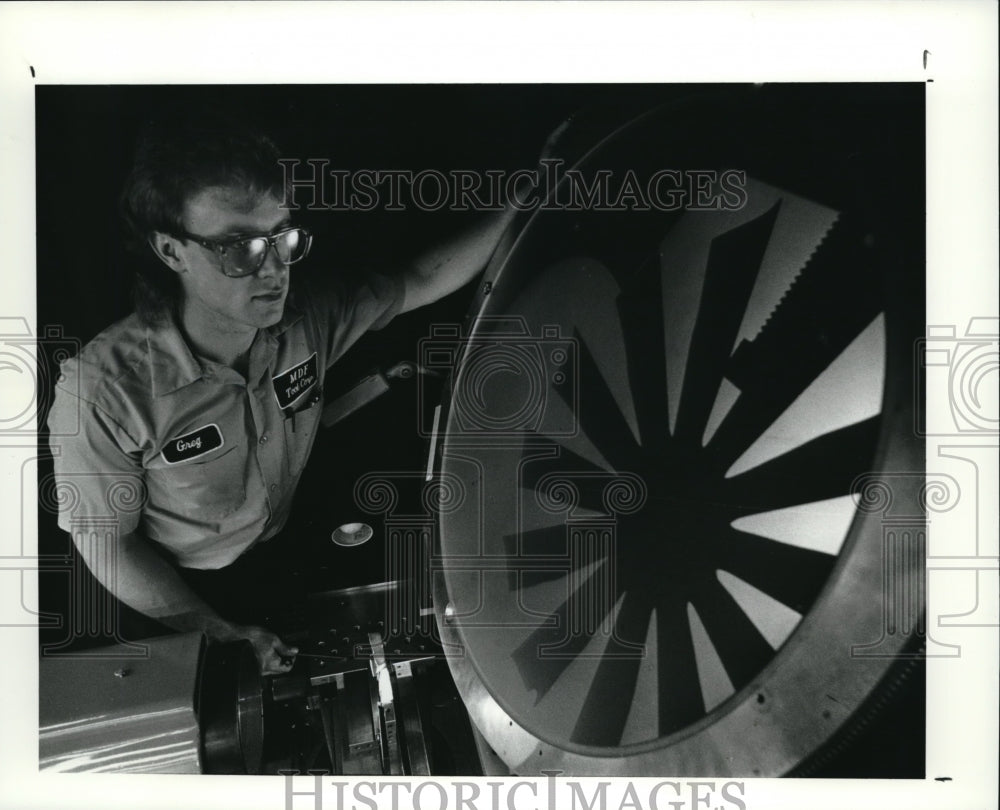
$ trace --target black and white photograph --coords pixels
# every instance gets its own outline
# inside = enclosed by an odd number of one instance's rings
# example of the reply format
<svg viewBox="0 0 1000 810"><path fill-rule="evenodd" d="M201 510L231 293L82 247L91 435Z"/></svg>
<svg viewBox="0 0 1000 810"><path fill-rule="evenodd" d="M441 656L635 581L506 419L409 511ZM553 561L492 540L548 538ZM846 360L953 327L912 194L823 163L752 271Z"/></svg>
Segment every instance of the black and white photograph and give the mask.
<svg viewBox="0 0 1000 810"><path fill-rule="evenodd" d="M996 740L996 568L997 319L994 263L977 252L997 200L952 217L941 189L961 182L931 160L942 140L939 87L964 75L936 71L935 47L913 48L914 65L869 76L736 70L711 75L517 72L513 78L380 70L246 71L279 17L262 3L263 34L240 58L241 79L150 71L53 79L26 62L17 99L31 161L30 227L18 236L31 308L4 313L4 440L10 505L3 625L30 659L33 696L19 699L34 735L20 740L42 803L58 789L64 806L90 806L89 785L148 784L129 806L394 807L769 807L788 801L867 806L979 807L992 766L960 776L955 761L982 769ZM374 3L345 19L338 40L406 4ZM962 716L979 717L967 740L946 733ZM223 15L206 24L239 52ZM530 12L564 4L509 3Z"/></svg>

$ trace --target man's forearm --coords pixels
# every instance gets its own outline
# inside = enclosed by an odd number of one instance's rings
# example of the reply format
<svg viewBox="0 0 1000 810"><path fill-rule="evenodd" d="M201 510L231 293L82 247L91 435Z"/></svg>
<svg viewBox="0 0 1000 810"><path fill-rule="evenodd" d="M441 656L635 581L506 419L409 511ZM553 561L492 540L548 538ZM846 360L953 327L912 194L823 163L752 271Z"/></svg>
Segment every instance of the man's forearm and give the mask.
<svg viewBox="0 0 1000 810"><path fill-rule="evenodd" d="M103 586L124 603L141 613L179 631L201 630L214 640L229 641L242 637L241 627L222 617L192 591L181 578L172 565L157 552L146 538L136 532L118 539L117 553L112 557L117 563L109 569L95 563L84 555L84 560Z"/></svg>
<svg viewBox="0 0 1000 810"><path fill-rule="evenodd" d="M433 302L463 287L484 269L504 232L518 211L509 205L505 210L484 216L472 226L451 239L446 244L433 248L419 257L405 277L406 295L402 311L409 311Z"/></svg>

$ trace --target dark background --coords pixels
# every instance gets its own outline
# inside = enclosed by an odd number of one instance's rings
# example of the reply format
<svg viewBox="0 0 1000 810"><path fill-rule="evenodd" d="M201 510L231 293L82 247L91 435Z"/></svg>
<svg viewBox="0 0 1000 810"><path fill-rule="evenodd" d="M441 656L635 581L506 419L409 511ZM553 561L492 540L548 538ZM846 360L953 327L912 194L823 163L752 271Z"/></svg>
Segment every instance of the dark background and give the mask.
<svg viewBox="0 0 1000 810"><path fill-rule="evenodd" d="M688 92L683 87L457 85L369 86L39 86L36 93L37 273L39 335L52 328L81 345L132 310L132 278L138 257L127 248L128 232L119 213L119 198L139 132L148 122L204 110L228 113L249 121L272 137L287 158L328 160L332 169L434 169L511 170L534 167L550 132L573 113L583 120L578 144L562 143L573 154L646 108ZM380 534L379 516L359 515L353 499L353 483L368 471L424 471L428 447L416 425L440 397L441 381L399 382L389 394L320 435L298 491L290 531L313 535L326 546L333 527L364 519ZM422 252L474 221L476 212L425 211L408 204L405 211L299 211L293 216L315 233L311 255L292 274L353 273L369 269L396 274ZM327 402L374 369L418 358L418 341L430 333L431 324L462 323L472 302L475 283L435 304L398 317L384 330L368 333L328 372L325 388ZM374 542L333 555L325 574L331 588L386 580L381 545ZM55 514L39 504L39 554L77 558L71 541L55 524ZM65 617L70 597L63 581L42 575L42 610ZM41 439L47 445L43 422L54 391L42 390L39 398ZM109 642L100 632L72 638L72 648ZM62 642L66 629L42 628L42 643ZM127 607L121 608L136 633L145 627ZM401 511L420 490L403 488ZM40 481L51 472L51 459L40 460ZM44 380L54 380L59 371L51 361ZM308 206L309 190L296 200ZM87 583L104 593L90 577Z"/></svg>
<svg viewBox="0 0 1000 810"><path fill-rule="evenodd" d="M640 111L711 87L647 85L447 85L365 86L38 86L36 93L37 274L39 334L52 325L82 344L131 311L131 281L135 258L125 250L125 230L118 214L118 196L130 164L136 134L147 119L166 110L212 104L249 113L291 159L324 158L340 169L512 169L533 167L549 133L572 113L576 122L556 153L568 162ZM347 521L366 520L380 533L378 517L359 515L353 502L352 483L367 471L423 471L428 447L415 428L437 393L432 384L426 402L418 403L416 384L404 381L379 400L319 437L297 497L295 529L326 538L334 527ZM428 213L411 208L403 212L301 212L299 220L315 233L313 254L292 273L333 273L368 268L396 272L421 251L469 222L473 215L443 211ZM923 776L923 672L918 667L898 692L904 696L849 741L838 756L817 766L816 776ZM417 343L435 323L460 323L467 314L476 283L433 305L400 317L382 332L367 334L329 374L326 391L341 390L373 368L417 358ZM386 578L380 544L372 542L356 549L341 550L327 573L331 586L376 582ZM822 109L832 95L862 100L878 99L885 86L789 87L789 104L807 108L819 126L844 126L844 121L826 120ZM58 564L75 554L69 538L56 527L54 515L39 506L39 552ZM908 91L919 130L910 141L885 145L887 154L923 167L922 90L914 85ZM66 617L68 596L63 576L41 574L41 610ZM67 636L65 623L41 628L41 643L58 643ZM75 648L107 642L97 633L73 639ZM39 400L42 424L52 391L42 391ZM902 194L924 193L921 176ZM51 460L39 461L40 479L51 473Z"/></svg>

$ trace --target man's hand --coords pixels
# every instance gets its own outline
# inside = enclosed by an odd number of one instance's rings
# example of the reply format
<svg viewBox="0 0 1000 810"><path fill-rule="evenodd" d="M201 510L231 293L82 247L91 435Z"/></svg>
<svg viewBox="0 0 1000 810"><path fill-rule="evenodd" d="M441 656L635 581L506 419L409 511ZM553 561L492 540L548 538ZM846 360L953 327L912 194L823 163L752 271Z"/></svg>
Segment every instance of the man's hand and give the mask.
<svg viewBox="0 0 1000 810"><path fill-rule="evenodd" d="M242 627L241 635L250 641L252 645L257 658L260 670L263 675L283 674L291 670L295 656L298 652L297 648L288 646L276 635L263 627L253 626Z"/></svg>

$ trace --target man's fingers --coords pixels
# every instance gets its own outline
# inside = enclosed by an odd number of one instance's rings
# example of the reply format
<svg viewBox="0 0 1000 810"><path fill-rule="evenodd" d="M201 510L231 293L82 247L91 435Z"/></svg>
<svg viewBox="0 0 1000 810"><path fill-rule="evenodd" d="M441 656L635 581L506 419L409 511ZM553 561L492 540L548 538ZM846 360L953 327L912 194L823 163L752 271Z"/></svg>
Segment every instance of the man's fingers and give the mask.
<svg viewBox="0 0 1000 810"><path fill-rule="evenodd" d="M275 674L282 674L290 670L294 663L294 659L289 656L280 655L272 648L262 663L261 670L264 675Z"/></svg>
<svg viewBox="0 0 1000 810"><path fill-rule="evenodd" d="M290 670L294 662L294 657L298 652L298 648L286 645L279 637L265 628L251 626L248 630L246 637L250 640L256 655L261 673L265 675L281 674Z"/></svg>
<svg viewBox="0 0 1000 810"><path fill-rule="evenodd" d="M274 643L274 648L281 656L293 656L297 655L299 651L297 647L287 645L279 638L275 636Z"/></svg>
<svg viewBox="0 0 1000 810"><path fill-rule="evenodd" d="M274 671L275 674L288 671L294 665L294 658L298 652L298 648L293 646L286 645L278 636L272 636L273 666L278 667Z"/></svg>
<svg viewBox="0 0 1000 810"><path fill-rule="evenodd" d="M261 674L265 676L283 674L287 673L291 667L291 664L287 664L278 662L273 663L275 664L267 665L261 670Z"/></svg>

